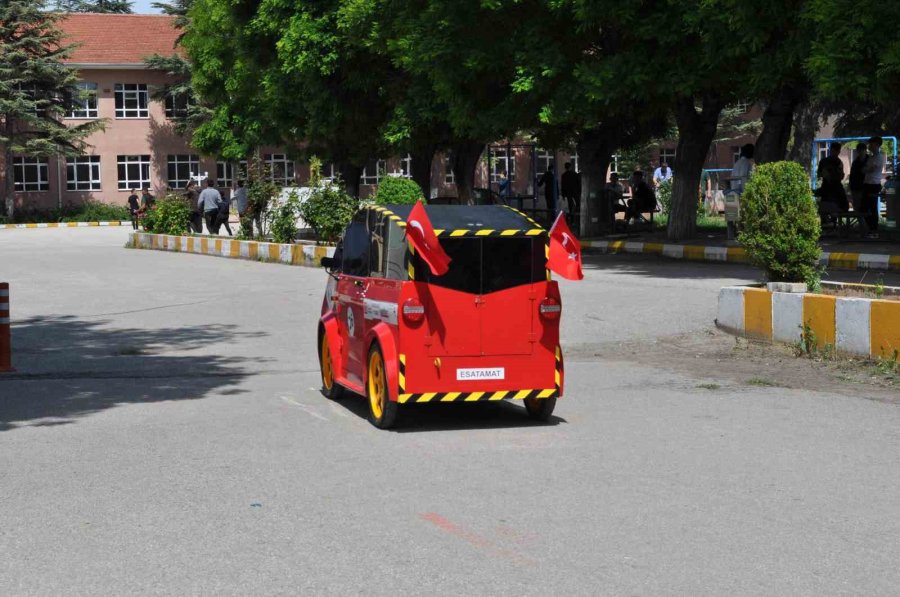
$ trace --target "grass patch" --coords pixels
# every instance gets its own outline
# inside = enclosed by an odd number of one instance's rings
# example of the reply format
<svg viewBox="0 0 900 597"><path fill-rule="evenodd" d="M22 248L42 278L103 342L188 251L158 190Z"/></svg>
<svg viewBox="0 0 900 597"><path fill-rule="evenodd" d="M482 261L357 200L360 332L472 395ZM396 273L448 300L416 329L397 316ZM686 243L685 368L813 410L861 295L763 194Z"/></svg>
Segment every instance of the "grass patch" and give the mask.
<svg viewBox="0 0 900 597"><path fill-rule="evenodd" d="M778 387L778 384L770 380L762 378L751 378L745 381L746 385L769 387Z"/></svg>
<svg viewBox="0 0 900 597"><path fill-rule="evenodd" d="M698 384L696 387L699 389L713 390L717 390L721 388L721 384L711 383L704 383L702 384Z"/></svg>

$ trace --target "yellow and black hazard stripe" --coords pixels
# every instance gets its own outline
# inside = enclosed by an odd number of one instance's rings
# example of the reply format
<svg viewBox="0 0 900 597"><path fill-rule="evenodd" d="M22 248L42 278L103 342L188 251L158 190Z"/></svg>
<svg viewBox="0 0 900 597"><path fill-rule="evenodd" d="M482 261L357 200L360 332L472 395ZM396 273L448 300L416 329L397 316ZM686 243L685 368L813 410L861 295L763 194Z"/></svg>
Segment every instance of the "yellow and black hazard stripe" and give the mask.
<svg viewBox="0 0 900 597"><path fill-rule="evenodd" d="M419 393L399 393L398 402L403 403L456 402L467 402L513 400L517 400L529 398L538 398L542 399L559 397L558 389L528 389L524 390L516 390L485 392L441 392Z"/></svg>
<svg viewBox="0 0 900 597"><path fill-rule="evenodd" d="M456 238L465 237L502 237L525 236L537 236L546 232L541 228L532 228L530 229L457 229L451 230L435 229L434 231L436 236Z"/></svg>
<svg viewBox="0 0 900 597"><path fill-rule="evenodd" d="M448 402L468 402L514 400L523 400L529 398L547 399L561 397L561 384L563 367L561 349L557 345L555 353L555 387L551 389L534 389L510 390L487 392L444 392L406 393L406 354L399 354L399 384L398 402L402 404L413 403Z"/></svg>
<svg viewBox="0 0 900 597"><path fill-rule="evenodd" d="M390 210L380 206L373 205L368 207L383 214L391 220L397 223L398 226L402 227L406 227L406 221L402 218Z"/></svg>

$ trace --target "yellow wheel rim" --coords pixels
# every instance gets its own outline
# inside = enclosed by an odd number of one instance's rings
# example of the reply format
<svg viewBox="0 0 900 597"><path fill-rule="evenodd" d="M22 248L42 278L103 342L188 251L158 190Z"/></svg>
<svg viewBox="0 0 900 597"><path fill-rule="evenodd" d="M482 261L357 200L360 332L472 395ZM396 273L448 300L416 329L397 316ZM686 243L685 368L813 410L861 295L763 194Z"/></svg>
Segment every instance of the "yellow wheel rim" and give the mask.
<svg viewBox="0 0 900 597"><path fill-rule="evenodd" d="M379 352L375 351L370 356L368 371L368 391L372 414L377 419L381 419L384 411L384 397L385 381L383 360Z"/></svg>
<svg viewBox="0 0 900 597"><path fill-rule="evenodd" d="M330 391L334 385L332 362L326 334L323 334L321 346L321 368L323 385L326 390Z"/></svg>

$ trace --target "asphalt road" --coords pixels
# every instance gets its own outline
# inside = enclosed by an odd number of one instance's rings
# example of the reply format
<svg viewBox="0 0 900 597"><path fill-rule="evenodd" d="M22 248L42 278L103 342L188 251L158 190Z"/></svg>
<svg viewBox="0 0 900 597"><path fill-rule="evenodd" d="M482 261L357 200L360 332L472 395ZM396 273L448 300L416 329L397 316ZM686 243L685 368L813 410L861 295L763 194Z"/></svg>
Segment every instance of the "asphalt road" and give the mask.
<svg viewBox="0 0 900 597"><path fill-rule="evenodd" d="M200 256L123 249L125 229L0 231L0 279L11 282L16 374L0 376L0 595L855 595L896 595L900 587L900 406L832 393L728 385L709 393L690 374L592 356L592 347L618 341L649 342L660 336L703 332L711 326L719 286L756 278L751 268L616 257L592 257L584 283L563 283L567 392L550 425L532 425L518 403L408 407L396 432L378 431L366 422L361 398L331 403L320 397L314 333L326 277L321 271Z"/></svg>

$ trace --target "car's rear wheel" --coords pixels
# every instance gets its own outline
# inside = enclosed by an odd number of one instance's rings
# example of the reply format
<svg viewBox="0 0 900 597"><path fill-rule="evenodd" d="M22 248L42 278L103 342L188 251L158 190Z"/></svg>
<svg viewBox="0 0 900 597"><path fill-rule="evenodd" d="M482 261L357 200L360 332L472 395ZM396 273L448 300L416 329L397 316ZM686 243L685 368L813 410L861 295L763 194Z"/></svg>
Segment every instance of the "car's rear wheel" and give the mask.
<svg viewBox="0 0 900 597"><path fill-rule="evenodd" d="M324 396L332 400L336 400L343 396L343 387L335 382L334 365L329 346L327 334L322 333L319 352L322 383L322 387L321 391Z"/></svg>
<svg viewBox="0 0 900 597"><path fill-rule="evenodd" d="M542 399L536 398L526 398L524 401L525 407L529 417L535 420L544 422L548 421L554 411L557 399L555 397Z"/></svg>
<svg viewBox="0 0 900 597"><path fill-rule="evenodd" d="M391 428L395 423L399 407L397 403L390 401L389 397L386 373L383 355L377 344L373 344L368 357L367 381L366 386L369 405L369 420L375 426L381 429Z"/></svg>

